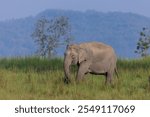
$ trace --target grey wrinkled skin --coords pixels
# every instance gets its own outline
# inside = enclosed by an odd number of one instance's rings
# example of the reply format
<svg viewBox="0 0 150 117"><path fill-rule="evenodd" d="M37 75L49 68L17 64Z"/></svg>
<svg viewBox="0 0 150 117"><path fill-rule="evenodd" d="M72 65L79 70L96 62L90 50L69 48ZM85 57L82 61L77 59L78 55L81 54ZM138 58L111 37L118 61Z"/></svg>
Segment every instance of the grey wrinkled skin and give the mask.
<svg viewBox="0 0 150 117"><path fill-rule="evenodd" d="M116 66L117 58L113 48L112 47L102 43L98 42L88 42L86 43L82 43L78 45L76 44L68 45L66 48L66 50L64 56L64 71L66 78L67 81L71 81L70 77L70 66L74 64L78 65L78 70L76 78L77 81L79 81L84 78L85 74L89 73L94 74L100 75L104 75L106 76L106 80L105 82L106 84L111 83L113 78L113 74L116 69Z"/></svg>

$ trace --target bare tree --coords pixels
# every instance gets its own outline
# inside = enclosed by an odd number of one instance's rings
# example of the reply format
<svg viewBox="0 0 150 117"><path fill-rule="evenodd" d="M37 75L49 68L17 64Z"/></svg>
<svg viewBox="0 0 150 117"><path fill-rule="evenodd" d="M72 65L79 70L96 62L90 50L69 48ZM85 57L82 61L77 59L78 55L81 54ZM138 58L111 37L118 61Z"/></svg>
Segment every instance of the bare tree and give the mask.
<svg viewBox="0 0 150 117"><path fill-rule="evenodd" d="M60 46L60 45L69 44L73 39L71 35L71 24L70 26L68 18L64 16L59 16L61 17L57 17L50 20L45 18L42 18L37 21L34 32L32 34L33 39L34 37L36 44L37 42L38 48L37 53L41 56L47 57L51 58L56 51L56 48Z"/></svg>

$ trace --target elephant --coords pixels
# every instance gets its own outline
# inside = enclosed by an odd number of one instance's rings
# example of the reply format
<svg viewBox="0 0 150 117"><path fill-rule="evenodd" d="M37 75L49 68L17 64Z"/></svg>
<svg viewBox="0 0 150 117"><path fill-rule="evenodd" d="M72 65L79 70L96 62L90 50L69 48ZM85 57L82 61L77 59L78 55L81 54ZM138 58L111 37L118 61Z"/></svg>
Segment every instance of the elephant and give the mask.
<svg viewBox="0 0 150 117"><path fill-rule="evenodd" d="M67 45L66 50L64 54L64 72L66 79L66 81L71 81L70 70L70 66L73 65L73 64L78 66L78 69L76 77L76 81L79 81L84 78L85 74L89 73L97 75L103 75L106 77L105 84L110 84L112 83L113 75L116 70L116 66L117 58L114 49L110 46L100 42L86 42L84 43Z"/></svg>

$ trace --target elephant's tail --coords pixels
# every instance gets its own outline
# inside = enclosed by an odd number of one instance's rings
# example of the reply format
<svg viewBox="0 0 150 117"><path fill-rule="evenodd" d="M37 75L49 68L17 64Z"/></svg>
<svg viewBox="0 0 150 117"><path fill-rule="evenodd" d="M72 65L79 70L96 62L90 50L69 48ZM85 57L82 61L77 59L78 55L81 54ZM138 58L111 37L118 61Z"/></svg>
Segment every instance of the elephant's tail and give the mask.
<svg viewBox="0 0 150 117"><path fill-rule="evenodd" d="M115 69L115 73L117 76L117 78L119 78L118 71L116 67Z"/></svg>

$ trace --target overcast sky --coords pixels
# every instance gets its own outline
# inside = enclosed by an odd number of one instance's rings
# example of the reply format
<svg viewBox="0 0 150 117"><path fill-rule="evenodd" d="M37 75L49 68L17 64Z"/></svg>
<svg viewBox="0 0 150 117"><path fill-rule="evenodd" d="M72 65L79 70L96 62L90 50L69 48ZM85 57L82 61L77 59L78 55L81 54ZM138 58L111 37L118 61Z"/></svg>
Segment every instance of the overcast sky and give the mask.
<svg viewBox="0 0 150 117"><path fill-rule="evenodd" d="M30 16L32 15L33 16L47 9L57 9L74 10L85 11L89 9L90 9L103 12L111 12L115 11L126 12L130 12L139 14L150 17L150 0L0 0L0 18L1 22L3 20L15 18L20 18Z"/></svg>

